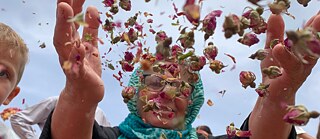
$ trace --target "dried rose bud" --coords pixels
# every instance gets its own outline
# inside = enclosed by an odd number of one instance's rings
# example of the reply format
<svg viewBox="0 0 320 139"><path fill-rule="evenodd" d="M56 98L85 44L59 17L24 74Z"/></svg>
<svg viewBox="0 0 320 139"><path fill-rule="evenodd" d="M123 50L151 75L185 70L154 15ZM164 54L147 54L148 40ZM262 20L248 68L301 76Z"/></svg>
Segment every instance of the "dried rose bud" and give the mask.
<svg viewBox="0 0 320 139"><path fill-rule="evenodd" d="M126 87L123 89L121 94L123 98L123 101L126 103L133 98L136 92L136 89L134 87L130 86Z"/></svg>
<svg viewBox="0 0 320 139"><path fill-rule="evenodd" d="M302 6L307 7L308 5L308 3L312 0L297 0L299 4L304 5Z"/></svg>
<svg viewBox="0 0 320 139"><path fill-rule="evenodd" d="M268 95L269 91L267 89L269 88L270 84L264 85L266 84L260 83L260 85L258 86L259 87L254 90L258 93L258 94L260 97L264 97L264 96Z"/></svg>
<svg viewBox="0 0 320 139"><path fill-rule="evenodd" d="M207 47L205 48L203 52L205 56L208 60L215 60L216 57L218 53L218 48L215 46L214 45L212 42L209 42Z"/></svg>
<svg viewBox="0 0 320 139"><path fill-rule="evenodd" d="M315 118L319 117L320 113L319 113L315 111L308 112L307 108L305 106L301 105L296 105L298 106L287 106L288 113L283 117L283 120L291 124L297 125L299 126L306 125L309 121L310 118Z"/></svg>
<svg viewBox="0 0 320 139"><path fill-rule="evenodd" d="M156 47L156 54L160 54L164 59L167 59L170 55L171 50L170 49L170 45L172 42L172 38L170 37L162 41L159 41L159 42Z"/></svg>
<svg viewBox="0 0 320 139"><path fill-rule="evenodd" d="M223 13L222 12L221 10L215 10L213 11L207 15L206 16L203 20L203 22L202 20L203 25L201 29L201 30L205 32L205 40L206 40L212 35L213 35L216 28L216 17L221 17L219 16Z"/></svg>
<svg viewBox="0 0 320 139"><path fill-rule="evenodd" d="M237 136L238 137L250 137L252 135L250 130L248 131L241 131L240 129L236 128L233 122L228 126L227 126L226 130L228 138L233 138Z"/></svg>
<svg viewBox="0 0 320 139"><path fill-rule="evenodd" d="M172 57L176 57L179 55L177 54L182 54L183 53L183 49L179 46L177 45L173 45L171 49L171 55Z"/></svg>
<svg viewBox="0 0 320 139"><path fill-rule="evenodd" d="M119 5L120 7L126 11L130 11L131 9L131 0L120 0Z"/></svg>
<svg viewBox="0 0 320 139"><path fill-rule="evenodd" d="M134 26L138 17L138 14L135 14L135 16L129 18L125 23L126 28L128 28L130 26Z"/></svg>
<svg viewBox="0 0 320 139"><path fill-rule="evenodd" d="M193 46L195 42L194 36L194 32L192 31L189 32L181 31L181 34L178 39L180 42L183 48L184 46L184 49L191 48L193 48Z"/></svg>
<svg viewBox="0 0 320 139"><path fill-rule="evenodd" d="M7 108L3 110L0 114L0 115L3 120L3 121L7 120L13 115L22 110L20 108L12 107L11 108Z"/></svg>
<svg viewBox="0 0 320 139"><path fill-rule="evenodd" d="M119 9L117 4L113 4L111 7L111 9L109 11L113 14L117 14L119 10Z"/></svg>
<svg viewBox="0 0 320 139"><path fill-rule="evenodd" d="M204 56L191 56L189 59L189 63L188 67L189 65L189 70L194 71L199 71L203 68L206 63L206 60Z"/></svg>
<svg viewBox="0 0 320 139"><path fill-rule="evenodd" d="M237 15L233 14L231 14L227 16L226 15L225 20L223 24L223 29L225 33L226 34L224 34L226 38L230 38L233 35L237 33L241 32L241 24L240 19Z"/></svg>
<svg viewBox="0 0 320 139"><path fill-rule="evenodd" d="M261 0L248 0L249 2L255 5L258 5L258 2Z"/></svg>
<svg viewBox="0 0 320 139"><path fill-rule="evenodd" d="M164 31L160 31L156 33L155 39L157 43L158 43L162 41L163 41L168 38L168 37Z"/></svg>
<svg viewBox="0 0 320 139"><path fill-rule="evenodd" d="M115 5L115 0L103 0L103 2L101 3L105 4L105 7L111 7L114 3Z"/></svg>
<svg viewBox="0 0 320 139"><path fill-rule="evenodd" d="M238 39L238 43L239 42L250 47L251 46L259 42L259 40L255 34L251 33L246 33L243 37L243 38Z"/></svg>
<svg viewBox="0 0 320 139"><path fill-rule="evenodd" d="M288 0L276 0L272 3L268 4L269 7L271 12L274 14L279 14L283 12L283 11L287 11L287 10L290 6L290 1Z"/></svg>
<svg viewBox="0 0 320 139"><path fill-rule="evenodd" d="M195 73L190 73L190 75L188 77L188 82L192 83L196 83L199 79L199 75Z"/></svg>
<svg viewBox="0 0 320 139"><path fill-rule="evenodd" d="M126 61L130 63L131 63L134 58L134 54L133 56L132 52L125 52L124 58L125 60Z"/></svg>
<svg viewBox="0 0 320 139"><path fill-rule="evenodd" d="M270 66L267 68L262 69L262 73L266 75L271 79L277 78L278 77L282 75L281 69L277 66Z"/></svg>
<svg viewBox="0 0 320 139"><path fill-rule="evenodd" d="M166 68L166 70L170 73L171 73L172 76L175 77L179 74L180 70L179 65L176 63L172 63L168 64L165 64Z"/></svg>
<svg viewBox="0 0 320 139"><path fill-rule="evenodd" d="M132 28L130 28L128 34L129 39L131 43L134 43L138 38L138 33Z"/></svg>
<svg viewBox="0 0 320 139"><path fill-rule="evenodd" d="M189 97L192 92L190 91L192 91L191 88L190 84L184 81L182 81L180 90L181 94L185 96L185 97Z"/></svg>
<svg viewBox="0 0 320 139"><path fill-rule="evenodd" d="M105 23L102 28L103 28L104 31L113 31L114 30L114 26L112 21L109 21L109 19L107 19L106 18Z"/></svg>
<svg viewBox="0 0 320 139"><path fill-rule="evenodd" d="M187 0L184 6L183 7L184 14L191 24L196 25L194 26L198 26L199 25L200 15L200 9L199 5L197 5L195 4L195 0Z"/></svg>
<svg viewBox="0 0 320 139"><path fill-rule="evenodd" d="M249 57L249 58L253 59L262 60L269 54L268 51L267 51L264 49L260 49L257 51Z"/></svg>
<svg viewBox="0 0 320 139"><path fill-rule="evenodd" d="M254 81L255 81L256 77L254 73L250 71L241 71L239 76L240 78L240 82L242 83L242 87L247 88L247 86L250 86L251 88L255 88L256 85Z"/></svg>
<svg viewBox="0 0 320 139"><path fill-rule="evenodd" d="M227 67L224 65L223 64L221 61L217 60L213 60L211 61L210 62L210 69L216 73L219 74L224 67Z"/></svg>
<svg viewBox="0 0 320 139"><path fill-rule="evenodd" d="M122 70L126 72L130 72L133 71L134 67L134 65L133 64L129 64L127 61L123 60L119 62L121 64L122 68Z"/></svg>

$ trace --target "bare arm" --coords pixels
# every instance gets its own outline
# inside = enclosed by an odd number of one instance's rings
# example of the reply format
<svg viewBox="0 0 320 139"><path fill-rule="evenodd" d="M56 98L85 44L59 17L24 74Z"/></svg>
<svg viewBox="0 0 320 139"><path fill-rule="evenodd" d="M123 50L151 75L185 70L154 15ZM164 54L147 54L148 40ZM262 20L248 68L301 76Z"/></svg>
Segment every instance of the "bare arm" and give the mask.
<svg viewBox="0 0 320 139"><path fill-rule="evenodd" d="M66 76L66 85L61 94L52 118L51 132L54 139L67 139L71 138L84 139L92 138L92 129L94 121L94 115L98 103L103 98L104 92L104 87L103 82L101 79L101 65L97 44L97 40L99 24L99 15L98 10L94 7L89 7L85 13L85 22L88 23L88 27L85 27L83 31L83 35L91 35L93 39L91 40L81 40L77 30L79 25L71 22L66 22L69 18L82 11L82 6L85 0L58 0L55 31L54 36L54 45L59 56L59 61L62 68L66 61L73 64L71 69L64 68L63 70Z"/></svg>
<svg viewBox="0 0 320 139"><path fill-rule="evenodd" d="M263 75L263 83L270 84L269 91L269 96L265 97L259 97L253 110L251 116L249 120L249 127L252 132L250 139L283 139L287 138L291 130L292 126L291 124L285 123L282 119L286 112L286 111L281 105L281 103L285 103L291 105L295 105L295 97L296 93L299 88L310 74L312 69L316 63L318 59L307 58L309 64L305 64L300 61L292 52L287 51L285 47L279 44L272 49L270 49L270 42L275 39L278 39L282 42L284 38L284 22L281 16L271 15L268 21L267 38L265 49L269 51L269 55L261 62L261 69L274 65L278 66L284 69L282 71L283 75L275 79L270 79ZM306 26L312 27L318 31L320 31L320 15L316 15L307 22Z"/></svg>

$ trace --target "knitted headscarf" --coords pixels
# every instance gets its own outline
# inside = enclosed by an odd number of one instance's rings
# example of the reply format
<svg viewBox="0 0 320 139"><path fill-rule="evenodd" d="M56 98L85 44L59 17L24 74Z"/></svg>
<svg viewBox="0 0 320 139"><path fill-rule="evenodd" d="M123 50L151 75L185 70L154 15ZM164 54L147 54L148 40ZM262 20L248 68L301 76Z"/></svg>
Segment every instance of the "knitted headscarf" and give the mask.
<svg viewBox="0 0 320 139"><path fill-rule="evenodd" d="M188 106L186 115L185 120L185 129L180 131L176 130L165 129L153 127L152 125L144 123L138 114L137 106L138 96L137 91L133 98L127 103L127 106L130 112L130 113L125 120L119 126L120 132L123 134L118 139L135 138L160 138L161 135L169 139L181 139L179 138L188 139L192 139L197 138L196 131L191 125L197 117L198 113L204 102L204 96L203 85L201 79L199 78L198 82L194 84L194 89L190 96L192 103ZM138 72L142 72L143 71L138 69L133 72L128 85L134 87L138 90L141 84L139 80Z"/></svg>

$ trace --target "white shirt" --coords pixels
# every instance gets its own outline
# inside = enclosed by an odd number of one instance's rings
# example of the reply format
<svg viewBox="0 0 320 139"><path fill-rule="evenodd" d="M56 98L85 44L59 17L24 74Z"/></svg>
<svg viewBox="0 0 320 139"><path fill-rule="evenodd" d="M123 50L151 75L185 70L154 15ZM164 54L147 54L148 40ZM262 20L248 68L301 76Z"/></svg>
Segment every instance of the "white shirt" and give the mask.
<svg viewBox="0 0 320 139"><path fill-rule="evenodd" d="M10 120L12 128L19 137L23 139L34 139L38 138L35 131L32 126L33 125L37 124L41 130L42 130L45 124L46 120L48 116L52 111L55 107L58 99L58 95L53 97L49 97L48 99L44 100L39 103L27 108L26 109L15 114L11 116ZM95 120L102 126L108 127L111 125L110 124L105 116L103 111L98 107L97 107L95 115Z"/></svg>
<svg viewBox="0 0 320 139"><path fill-rule="evenodd" d="M2 122L0 122L0 139L19 139L19 137L9 128Z"/></svg>

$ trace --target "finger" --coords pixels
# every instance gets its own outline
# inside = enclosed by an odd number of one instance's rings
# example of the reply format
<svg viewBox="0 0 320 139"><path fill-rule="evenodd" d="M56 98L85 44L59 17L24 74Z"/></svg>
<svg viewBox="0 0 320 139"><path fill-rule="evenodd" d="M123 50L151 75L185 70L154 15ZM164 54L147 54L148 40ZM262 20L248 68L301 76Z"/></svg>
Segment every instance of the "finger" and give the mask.
<svg viewBox="0 0 320 139"><path fill-rule="evenodd" d="M67 59L71 50L71 47L64 47L67 42L72 42L73 32L73 23L67 22L67 20L71 17L73 17L73 12L72 7L68 4L64 2L62 2L57 5L57 9L56 22L54 35L53 39L53 43L60 57Z"/></svg>
<svg viewBox="0 0 320 139"><path fill-rule="evenodd" d="M73 4L73 0L58 0L57 3L58 4L62 2L64 2L70 5L71 7Z"/></svg>
<svg viewBox="0 0 320 139"><path fill-rule="evenodd" d="M314 20L314 18L318 15L314 15L316 16L311 17L304 26L304 28L309 27L311 25Z"/></svg>
<svg viewBox="0 0 320 139"><path fill-rule="evenodd" d="M270 47L270 43L275 39L279 39L280 42L283 42L284 35L284 31L285 27L283 19L281 15L277 15L273 14L269 17L268 21L267 26L268 24L267 31L267 37L266 42L265 49L269 49Z"/></svg>
<svg viewBox="0 0 320 139"><path fill-rule="evenodd" d="M302 63L298 58L283 45L281 44L277 44L272 50L273 56L275 59L283 69L286 73L294 75L295 74L297 70L301 70L302 67L303 69Z"/></svg>
<svg viewBox="0 0 320 139"><path fill-rule="evenodd" d="M317 31L319 32L320 30L320 14L316 15L316 16L313 21L311 26Z"/></svg>
<svg viewBox="0 0 320 139"><path fill-rule="evenodd" d="M98 37L98 29L100 24L99 22L100 18L99 16L99 12L95 7L91 6L89 8L88 6L85 16L85 21L88 25L88 27L84 27L84 29L82 39L83 41L88 42L94 47L97 47ZM90 36L91 39L87 39L85 38L89 38L85 36Z"/></svg>
<svg viewBox="0 0 320 139"><path fill-rule="evenodd" d="M69 74L67 75L72 75L69 77L75 77L77 78L80 73L80 69L83 65L85 54L85 46L78 41L77 43L76 41L75 47L73 47L69 56L68 60L63 62L65 64L71 64L68 66L63 65L64 69L65 72ZM68 63L65 63L66 62Z"/></svg>
<svg viewBox="0 0 320 139"><path fill-rule="evenodd" d="M72 7L75 15L76 15L82 12L82 8L85 1L86 0L76 0L75 2L74 0ZM80 28L79 27L79 25L77 24L75 24L76 29Z"/></svg>

